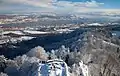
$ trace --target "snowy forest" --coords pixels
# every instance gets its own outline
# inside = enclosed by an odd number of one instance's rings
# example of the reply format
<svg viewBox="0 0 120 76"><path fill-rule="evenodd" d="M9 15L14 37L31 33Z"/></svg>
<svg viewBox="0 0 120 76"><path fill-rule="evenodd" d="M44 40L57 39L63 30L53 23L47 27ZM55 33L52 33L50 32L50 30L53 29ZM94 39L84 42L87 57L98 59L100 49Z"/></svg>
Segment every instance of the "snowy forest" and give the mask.
<svg viewBox="0 0 120 76"><path fill-rule="evenodd" d="M60 45L62 46L57 49L53 49L49 51L47 51L43 48L45 47L37 46L35 47L25 54L20 56L18 56L12 59L7 58L3 55L0 56L0 76L31 76L32 74L36 69L37 68L40 61L44 61L52 59L61 59L66 62L69 68L68 67L69 75L72 76L120 76L120 42L119 38L112 35L112 32L105 29L98 29L94 30L85 32L79 36L69 39L69 41L73 42L70 47L66 47L65 45ZM82 61L88 68L88 74L90 75L84 75L84 73L81 67L80 66L79 62L81 62ZM73 48L71 49L72 46L74 49Z"/></svg>

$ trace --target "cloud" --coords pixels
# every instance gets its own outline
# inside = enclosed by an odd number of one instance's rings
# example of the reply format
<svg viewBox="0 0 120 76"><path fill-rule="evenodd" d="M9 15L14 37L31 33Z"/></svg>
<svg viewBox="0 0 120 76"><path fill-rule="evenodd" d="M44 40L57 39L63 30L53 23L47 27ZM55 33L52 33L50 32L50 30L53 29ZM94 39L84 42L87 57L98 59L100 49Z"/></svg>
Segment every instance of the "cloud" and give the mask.
<svg viewBox="0 0 120 76"><path fill-rule="evenodd" d="M53 6L50 4L56 0L2 0L3 3L12 4L22 4L20 5L24 4L22 5L28 5L36 7L46 7Z"/></svg>
<svg viewBox="0 0 120 76"><path fill-rule="evenodd" d="M98 6L103 4L104 3L99 3L95 1L88 2L90 1L84 2L79 2L65 1L51 0L2 0L3 3L14 4L19 4L30 5L36 7L47 7L47 8L51 7L55 7L59 6L64 7L98 7Z"/></svg>
<svg viewBox="0 0 120 76"><path fill-rule="evenodd" d="M67 13L71 12L72 13L91 12L98 12L103 11L101 12L106 11L104 12L110 11L115 12L119 9L113 10L115 9L110 9L112 10L101 8L101 7L105 5L104 3L100 3L94 0L90 1L82 2L77 2L67 1L61 0L63 1L53 0L1 0L0 5L0 10L1 10L5 11L3 10L18 11L19 13L19 9L23 9L22 11L20 10L20 12L27 12L25 11L29 12L27 11L31 12L29 11L33 12L31 11L36 12L34 11L41 12L48 12ZM13 7L10 6L12 5ZM17 5L19 6L16 6ZM23 7L24 6L26 7Z"/></svg>
<svg viewBox="0 0 120 76"><path fill-rule="evenodd" d="M95 1L79 2L65 1L56 1L58 2L54 2L53 5L55 8L56 6L56 10L60 12L63 11L65 12L63 13L74 13L78 12L76 13L81 12L88 12L93 11L94 8L94 11L97 9L101 8L102 5L104 5L104 3L99 3Z"/></svg>
<svg viewBox="0 0 120 76"><path fill-rule="evenodd" d="M56 6L67 7L77 7L81 8L84 7L89 8L93 8L98 7L104 4L105 3L99 3L95 1L88 2L90 1L84 2L77 2L63 1L58 1L54 3Z"/></svg>

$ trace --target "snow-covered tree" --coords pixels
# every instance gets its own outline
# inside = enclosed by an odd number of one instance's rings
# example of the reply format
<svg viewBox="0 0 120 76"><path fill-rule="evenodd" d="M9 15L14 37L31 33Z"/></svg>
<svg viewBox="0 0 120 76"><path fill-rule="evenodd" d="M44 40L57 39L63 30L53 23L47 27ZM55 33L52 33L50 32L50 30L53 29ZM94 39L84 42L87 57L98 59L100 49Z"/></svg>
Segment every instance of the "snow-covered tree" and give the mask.
<svg viewBox="0 0 120 76"><path fill-rule="evenodd" d="M43 60L47 60L48 56L48 55L44 49L43 47L39 46L36 47L30 50L27 54L28 56L32 57L36 57Z"/></svg>
<svg viewBox="0 0 120 76"><path fill-rule="evenodd" d="M9 76L5 73L1 72L0 75L1 76Z"/></svg>

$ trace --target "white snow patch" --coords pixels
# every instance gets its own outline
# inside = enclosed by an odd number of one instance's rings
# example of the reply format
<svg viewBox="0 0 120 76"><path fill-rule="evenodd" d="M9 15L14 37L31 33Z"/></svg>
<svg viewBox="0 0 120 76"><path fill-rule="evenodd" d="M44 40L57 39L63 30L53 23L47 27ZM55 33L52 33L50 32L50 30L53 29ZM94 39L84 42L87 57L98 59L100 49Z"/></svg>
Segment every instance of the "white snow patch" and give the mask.
<svg viewBox="0 0 120 76"><path fill-rule="evenodd" d="M102 26L102 24L98 23L90 23L92 24L88 24L86 25L93 26Z"/></svg>
<svg viewBox="0 0 120 76"><path fill-rule="evenodd" d="M75 30L67 29L57 29L59 30L55 30L60 33L67 32L71 32Z"/></svg>
<svg viewBox="0 0 120 76"><path fill-rule="evenodd" d="M47 32L37 31L25 30L23 31L30 34L46 34L51 32Z"/></svg>
<svg viewBox="0 0 120 76"><path fill-rule="evenodd" d="M11 33L20 35L24 35L25 34L20 31L5 31L1 34L7 34Z"/></svg>
<svg viewBox="0 0 120 76"><path fill-rule="evenodd" d="M17 39L22 41L23 40L30 40L36 37L23 36Z"/></svg>
<svg viewBox="0 0 120 76"><path fill-rule="evenodd" d="M19 38L12 38L9 40L13 43L17 43L18 42L30 40L36 37L23 36Z"/></svg>

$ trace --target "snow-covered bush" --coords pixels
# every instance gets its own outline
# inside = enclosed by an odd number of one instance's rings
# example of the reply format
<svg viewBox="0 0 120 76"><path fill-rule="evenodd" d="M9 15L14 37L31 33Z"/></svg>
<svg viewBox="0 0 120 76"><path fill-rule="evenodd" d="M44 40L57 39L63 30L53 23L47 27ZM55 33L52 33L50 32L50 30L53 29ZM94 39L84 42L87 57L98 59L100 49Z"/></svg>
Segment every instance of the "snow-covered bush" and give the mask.
<svg viewBox="0 0 120 76"><path fill-rule="evenodd" d="M36 57L42 60L47 60L48 56L46 52L43 47L39 46L36 47L30 50L27 54L28 56L32 57Z"/></svg>
<svg viewBox="0 0 120 76"><path fill-rule="evenodd" d="M1 72L0 75L1 76L9 76L5 73Z"/></svg>

